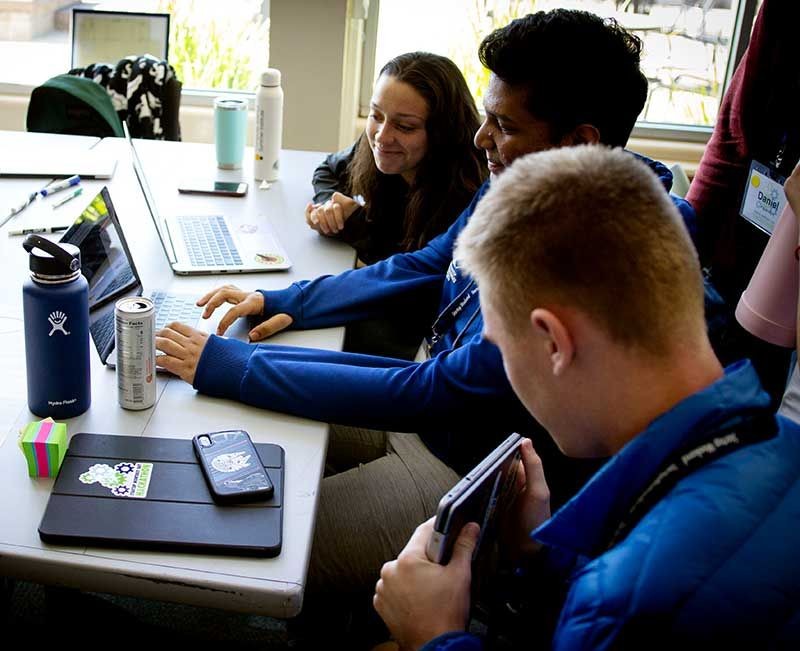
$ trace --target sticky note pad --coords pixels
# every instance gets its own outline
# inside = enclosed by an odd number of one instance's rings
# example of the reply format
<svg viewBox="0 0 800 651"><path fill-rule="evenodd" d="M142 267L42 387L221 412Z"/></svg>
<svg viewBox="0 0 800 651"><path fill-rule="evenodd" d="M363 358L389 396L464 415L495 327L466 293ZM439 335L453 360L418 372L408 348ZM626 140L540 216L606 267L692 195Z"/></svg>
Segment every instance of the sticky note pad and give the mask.
<svg viewBox="0 0 800 651"><path fill-rule="evenodd" d="M50 417L44 420L31 422L22 430L19 440L19 444L27 462L29 477L56 477L67 450L67 427L65 423L54 422Z"/></svg>

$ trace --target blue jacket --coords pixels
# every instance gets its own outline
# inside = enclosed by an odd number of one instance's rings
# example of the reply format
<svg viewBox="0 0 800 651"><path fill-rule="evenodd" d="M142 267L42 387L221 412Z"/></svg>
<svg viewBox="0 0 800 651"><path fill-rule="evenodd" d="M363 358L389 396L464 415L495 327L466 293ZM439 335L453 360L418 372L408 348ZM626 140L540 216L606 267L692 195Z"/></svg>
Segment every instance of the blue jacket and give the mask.
<svg viewBox="0 0 800 651"><path fill-rule="evenodd" d="M265 318L282 312L292 316L294 330L337 326L368 317L379 316L384 309L400 301L410 301L417 292L439 288L441 312L464 297L469 301L432 346L430 360L420 363L373 356L267 344L254 345L211 335L198 364L193 387L204 393L317 420L380 430L417 432L432 452L457 471L466 472L512 431L533 432L541 430L515 396L505 376L499 349L482 338L482 318L473 280L461 271L452 257L455 242L489 185L487 180L452 227L416 252L396 255L370 266L295 284L281 291L265 291ZM644 158L669 191L673 175L664 165ZM687 202L673 197L688 226L693 229L694 213Z"/></svg>
<svg viewBox="0 0 800 651"><path fill-rule="evenodd" d="M778 416L776 437L740 448L705 465L678 482L615 547L603 552L608 536L671 453L705 440L716 427L739 422L747 411L770 405L750 362L740 362L726 369L726 377L683 401L655 421L608 462L573 499L531 535L546 545L551 560L568 569L569 589L553 639L553 648L559 651L667 648L800 648L800 425ZM481 641L464 633L451 633L431 641L425 649L478 649Z"/></svg>

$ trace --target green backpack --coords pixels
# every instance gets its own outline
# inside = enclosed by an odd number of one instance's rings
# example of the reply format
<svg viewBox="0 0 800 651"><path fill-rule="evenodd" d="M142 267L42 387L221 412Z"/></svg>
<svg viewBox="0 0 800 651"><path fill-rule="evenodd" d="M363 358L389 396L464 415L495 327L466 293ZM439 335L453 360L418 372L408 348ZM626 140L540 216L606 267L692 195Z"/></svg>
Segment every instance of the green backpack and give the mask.
<svg viewBox="0 0 800 651"><path fill-rule="evenodd" d="M28 109L26 125L28 131L104 137L124 137L120 120L105 89L90 79L63 74L52 78L32 91Z"/></svg>

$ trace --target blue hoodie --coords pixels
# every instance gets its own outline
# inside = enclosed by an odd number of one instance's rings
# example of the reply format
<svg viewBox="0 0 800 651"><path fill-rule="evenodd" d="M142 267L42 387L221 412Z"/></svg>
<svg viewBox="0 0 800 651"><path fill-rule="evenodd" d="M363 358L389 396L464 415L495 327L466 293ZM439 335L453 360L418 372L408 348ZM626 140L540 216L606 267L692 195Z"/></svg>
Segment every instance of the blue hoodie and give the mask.
<svg viewBox="0 0 800 651"><path fill-rule="evenodd" d="M719 428L737 425L770 404L750 362L740 362L727 368L724 377L680 402L654 420L611 459L572 500L530 535L545 545L546 560L569 587L550 648L559 651L598 651L613 649L800 649L800 526L800 425L778 415L776 436L748 444L695 470L675 484L613 548L605 550L610 536L640 494L658 474L672 454L704 442ZM464 632L449 632L425 644L424 651L475 651L485 648L481 639ZM542 594L542 577L536 572L525 581L523 595L541 610L544 602L557 598L558 589ZM517 621L521 645L539 633L530 629L530 622L522 615Z"/></svg>
<svg viewBox="0 0 800 651"><path fill-rule="evenodd" d="M371 266L297 283L281 291L263 291L265 302L264 319L282 312L292 316L294 330L337 326L376 315L400 301L407 301L417 293L437 287L441 293L439 326L430 350L432 358L420 363L382 357L269 344L251 344L211 335L198 363L194 383L197 390L210 395L234 399L256 406L322 421L389 431L417 432L431 451L456 471L464 474L511 431L535 432L541 429L516 398L505 375L499 348L482 338L483 324L475 282L459 268L452 256L456 239L490 185L486 181L451 228L414 253L398 254ZM673 175L662 163L643 159L670 190ZM692 232L695 213L686 201L672 197Z"/></svg>

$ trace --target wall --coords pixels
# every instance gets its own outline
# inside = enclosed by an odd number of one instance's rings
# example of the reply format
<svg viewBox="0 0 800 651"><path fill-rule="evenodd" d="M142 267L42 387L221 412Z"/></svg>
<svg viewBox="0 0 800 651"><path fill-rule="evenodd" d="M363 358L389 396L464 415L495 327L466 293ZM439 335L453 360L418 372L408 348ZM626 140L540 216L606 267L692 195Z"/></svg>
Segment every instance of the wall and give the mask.
<svg viewBox="0 0 800 651"><path fill-rule="evenodd" d="M29 40L37 36L45 34L53 28L54 18L54 12L71 4L68 0L20 0L6 1L0 0L0 39L9 40Z"/></svg>
<svg viewBox="0 0 800 651"><path fill-rule="evenodd" d="M339 145L339 133L342 116L342 96L347 20L347 0L270 0L270 66L281 70L284 95L284 147L296 149L335 151Z"/></svg>
<svg viewBox="0 0 800 651"><path fill-rule="evenodd" d="M25 120L27 112L28 100L28 95L23 95L15 93L0 94L0 129L5 130L25 130Z"/></svg>

